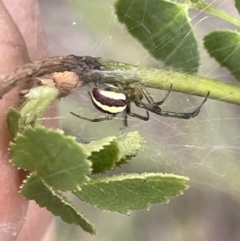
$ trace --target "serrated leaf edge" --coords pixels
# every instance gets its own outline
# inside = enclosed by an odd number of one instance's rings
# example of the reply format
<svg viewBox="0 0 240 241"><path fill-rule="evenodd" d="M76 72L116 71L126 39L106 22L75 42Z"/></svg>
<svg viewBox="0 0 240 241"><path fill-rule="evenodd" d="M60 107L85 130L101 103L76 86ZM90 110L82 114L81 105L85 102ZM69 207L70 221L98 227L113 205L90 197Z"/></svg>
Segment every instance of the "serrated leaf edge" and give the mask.
<svg viewBox="0 0 240 241"><path fill-rule="evenodd" d="M46 187L46 188L50 190L54 197L55 196L60 197L61 200L63 204L70 206L79 216L83 217L87 224L90 226L94 227L94 225L89 222L87 218L85 218L84 214L73 205L67 198L63 196L56 190L55 190L43 180L38 176L41 180L42 182ZM57 213L51 212L53 211L47 208L49 207L39 204L35 199L31 199L34 200L40 207L45 208L56 216L60 217L62 219L61 215ZM34 173L30 173L27 177L23 182L21 186L20 185L19 193L22 194L21 191L27 181ZM96 235L96 228L92 229L90 233ZM73 222L69 224L73 224L77 225L77 224ZM27 200L29 198L27 198L23 195ZM89 232L86 230L85 230L85 231Z"/></svg>
<svg viewBox="0 0 240 241"><path fill-rule="evenodd" d="M86 185L93 185L96 183L104 182L107 183L111 182L138 179L144 180L143 179L147 180L147 178L156 177L172 177L177 178L183 182L184 182L185 186L185 188L181 190L176 194L173 196L176 197L182 195L183 195L183 191L187 190L189 187L185 182L189 181L189 178L184 176L176 175L172 173L144 173L140 174L134 173L130 173L132 174L126 174L116 175L109 177L103 177L92 179L89 183L83 184ZM133 211L138 211L129 209L125 212L121 212L109 210L105 210L100 208L96 205L89 204L89 205L101 210L106 211L119 213L123 214L128 215ZM147 202L145 208L141 209L137 209L140 210L144 210L149 211L152 206L157 204L158 203L153 203L149 202L148 204ZM164 201L160 202L158 204L169 203L170 199L169 200L170 196L166 197ZM126 179L122 179L122 177L127 177ZM87 202L83 201L84 202L88 204Z"/></svg>

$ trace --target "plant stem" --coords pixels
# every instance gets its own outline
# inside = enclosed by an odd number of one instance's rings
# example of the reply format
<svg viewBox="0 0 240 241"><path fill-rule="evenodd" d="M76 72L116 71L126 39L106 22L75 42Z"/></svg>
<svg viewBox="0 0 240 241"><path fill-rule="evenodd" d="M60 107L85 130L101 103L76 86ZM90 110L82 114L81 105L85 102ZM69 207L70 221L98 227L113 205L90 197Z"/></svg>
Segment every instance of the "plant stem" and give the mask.
<svg viewBox="0 0 240 241"><path fill-rule="evenodd" d="M172 84L172 90L174 91L201 96L205 97L210 90L209 98L235 104L240 105L240 86L231 84L217 80L202 77L195 75L172 71L168 70L158 69L147 67L135 66L127 64L115 62L110 60L98 59L101 64L106 68L103 75L103 82L114 82L118 81L123 84L127 82L131 83L138 82L142 84L147 87L161 89L169 89Z"/></svg>
<svg viewBox="0 0 240 241"><path fill-rule="evenodd" d="M237 19L228 14L224 11L216 8L211 5L206 4L205 2L199 1L195 3L191 2L190 5L199 10L202 10L203 12L207 12L217 17L225 20L239 27L240 27L240 21Z"/></svg>
<svg viewBox="0 0 240 241"><path fill-rule="evenodd" d="M64 56L52 57L45 60L22 66L18 69L6 76L5 79L6 84L8 79L12 86L3 85L2 91L0 87L0 96L8 91L10 87L15 86L23 81L34 81L37 77L42 76L47 73L70 71L75 72L86 85L90 83L113 83L117 81L124 84L125 83L138 82L147 87L161 89L169 89L171 85L173 85L172 90L179 92L205 97L210 90L210 94L209 98L240 105L240 86L221 81L190 74L168 70L137 66L100 58L88 57L82 57L70 55L68 56Z"/></svg>

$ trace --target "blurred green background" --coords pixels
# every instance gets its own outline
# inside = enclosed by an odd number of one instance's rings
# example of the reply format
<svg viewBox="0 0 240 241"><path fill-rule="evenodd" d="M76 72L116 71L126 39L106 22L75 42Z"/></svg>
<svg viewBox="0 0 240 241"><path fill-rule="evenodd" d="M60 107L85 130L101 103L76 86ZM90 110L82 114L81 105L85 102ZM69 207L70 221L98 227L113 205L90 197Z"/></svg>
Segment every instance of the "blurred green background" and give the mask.
<svg viewBox="0 0 240 241"><path fill-rule="evenodd" d="M73 200L83 211L96 226L98 235L93 237L85 233L78 227L65 224L60 219L56 217L56 241L75 241L79 240L90 241L96 240L101 241L149 241L153 240L170 241L206 241L210 240L227 241L240 241L240 159L240 137L239 133L240 121L240 107L208 99L198 117L190 120L168 119L151 114L150 121L144 122L135 118L129 118L129 128L123 128L121 113L115 120L99 123L93 123L81 120L71 115L69 110L87 117L97 117L103 114L94 108L87 93L92 87L85 87L76 93L60 101L58 117L65 132L75 136L82 142L88 142L99 138L138 130L146 140L144 148L137 157L129 164L113 172L164 172L188 176L190 180L190 189L182 196L172 198L169 204L153 206L150 211L132 212L130 216L125 216L95 209L77 200ZM139 42L129 35L124 26L118 23L114 10L114 0L40 0L39 4L43 23L47 36L50 55L64 55L73 54L81 56L87 55L111 59L128 63L163 68L162 64L152 58ZM190 15L200 45L201 57L201 66L198 75L219 79L224 81L235 82L229 72L221 67L208 56L202 45L202 39L205 34L217 28L231 28L231 26L223 21L209 15L191 10ZM200 104L202 98L172 92L163 109L181 112L190 111ZM214 1L214 5L223 9L229 13L238 17L232 1ZM160 99L167 93L157 90L149 90L156 101ZM145 115L144 110L133 108L135 112Z"/></svg>

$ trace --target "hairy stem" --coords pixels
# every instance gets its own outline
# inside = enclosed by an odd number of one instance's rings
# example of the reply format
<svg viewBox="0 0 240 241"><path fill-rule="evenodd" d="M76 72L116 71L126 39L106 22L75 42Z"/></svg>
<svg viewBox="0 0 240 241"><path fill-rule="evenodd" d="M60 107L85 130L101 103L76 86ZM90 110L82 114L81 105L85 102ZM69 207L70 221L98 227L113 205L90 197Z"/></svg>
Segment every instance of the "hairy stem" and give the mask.
<svg viewBox="0 0 240 241"><path fill-rule="evenodd" d="M105 83L113 83L117 81L123 84L137 82L147 87L161 89L169 89L172 84L172 91L175 91L200 96L206 96L210 90L209 98L240 105L240 86L227 83L217 80L201 77L196 75L172 71L170 70L157 69L150 67L141 67L100 58L88 57L81 57L70 55L68 56L52 57L45 60L25 65L6 76L3 80L4 85L0 85L0 97L9 90L23 81L34 81L37 77L56 72L72 71L78 75L80 80L87 84L92 82Z"/></svg>
<svg viewBox="0 0 240 241"><path fill-rule="evenodd" d="M228 14L224 11L220 9L213 7L213 6L206 3L202 1L199 1L195 3L191 2L190 4L195 8L202 11L202 12L209 13L228 22L239 27L240 27L240 21L232 16Z"/></svg>
<svg viewBox="0 0 240 241"><path fill-rule="evenodd" d="M98 59L99 61L105 68L103 80L105 82L111 82L118 81L123 83L127 81L130 82L139 82L147 87L161 89L169 89L172 84L172 90L175 91L205 97L210 90L209 98L240 105L240 86L227 83L217 80L201 77L196 75L177 72L169 70L157 69L149 67L134 66L132 65L120 63L114 61L108 60Z"/></svg>

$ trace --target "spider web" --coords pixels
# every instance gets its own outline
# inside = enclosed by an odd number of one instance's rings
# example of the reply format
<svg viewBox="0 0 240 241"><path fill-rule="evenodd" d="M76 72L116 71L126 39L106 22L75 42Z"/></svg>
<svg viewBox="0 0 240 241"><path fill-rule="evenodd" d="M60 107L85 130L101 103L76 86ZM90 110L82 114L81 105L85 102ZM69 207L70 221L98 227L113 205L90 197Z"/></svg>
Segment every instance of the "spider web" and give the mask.
<svg viewBox="0 0 240 241"><path fill-rule="evenodd" d="M239 107L214 100L207 100L200 113L196 118L185 120L166 118L151 114L148 122L129 117L129 128L124 128L121 113L112 121L97 123L87 122L72 116L69 111L91 118L97 118L103 114L96 110L91 103L88 93L92 88L88 85L70 97L61 100L59 116L62 126L66 133L76 136L80 141L87 142L104 137L138 130L146 140L143 151L127 165L116 172L164 172L188 176L190 180L190 189L181 197L173 198L168 205L158 205L153 207L150 212L135 212L129 217L93 210L82 203L80 207L96 225L98 230L98 240L169 240L173 241L184 240L208 240L240 240L240 235L238 225L240 218L239 206L240 190L239 182L240 168L239 156L240 152L240 137L239 133L240 121ZM153 59L137 40L130 36L125 27L118 22L114 12L114 0L83 1L45 0L39 2L47 35L51 55L69 55L67 54L98 56L104 58L132 64L162 68L162 64ZM218 28L231 28L225 22L201 12L193 11L190 14L195 31L199 40L207 33ZM202 98L172 92L162 107L165 110L180 112L188 112L193 110L202 102ZM231 82L235 81L227 70L222 68L210 58L201 45L201 65L198 74L203 76ZM90 240L95 240L77 229L58 222L61 230L61 240L77 240L81 237ZM218 1L209 1L207 2L232 14L237 14L231 1L220 0ZM156 101L161 100L166 93L159 90L149 89L150 93ZM145 115L145 111L136 107L132 107L133 112ZM115 222L111 222L114 218Z"/></svg>

